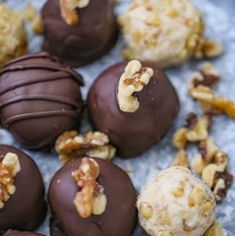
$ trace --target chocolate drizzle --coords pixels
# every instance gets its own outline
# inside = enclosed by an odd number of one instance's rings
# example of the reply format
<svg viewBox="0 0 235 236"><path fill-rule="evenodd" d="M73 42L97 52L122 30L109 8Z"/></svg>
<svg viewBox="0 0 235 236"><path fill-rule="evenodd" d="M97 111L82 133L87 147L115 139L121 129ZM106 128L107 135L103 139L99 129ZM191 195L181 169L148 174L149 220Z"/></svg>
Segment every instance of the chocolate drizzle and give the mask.
<svg viewBox="0 0 235 236"><path fill-rule="evenodd" d="M53 125L56 132L53 136L54 139L59 134L65 130L64 125L69 129L74 127L82 110L83 105L81 99L80 88L83 84L83 81L80 75L73 70L59 62L56 58L52 57L44 51L24 56L16 59L7 64L0 72L0 109L2 114L1 118L3 127L8 128L14 132L12 125L17 126L16 130L17 130L16 136L21 139L21 134L20 123L34 120L33 127L29 128L37 129L35 122L35 118L40 122L50 117L50 124L46 124L47 128L53 130ZM36 146L24 142L24 139L19 141L27 146ZM60 126L64 128L60 132ZM57 124L58 118L61 121ZM39 143L44 142L41 139ZM18 133L20 129L20 134ZM38 143L36 145L38 148Z"/></svg>

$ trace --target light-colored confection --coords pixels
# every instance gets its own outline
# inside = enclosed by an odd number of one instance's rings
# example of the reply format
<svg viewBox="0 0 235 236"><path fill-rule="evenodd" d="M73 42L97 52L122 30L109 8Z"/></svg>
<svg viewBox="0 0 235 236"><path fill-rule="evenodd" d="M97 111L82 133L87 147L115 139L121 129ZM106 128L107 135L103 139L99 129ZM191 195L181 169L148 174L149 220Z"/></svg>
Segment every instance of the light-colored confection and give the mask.
<svg viewBox="0 0 235 236"><path fill-rule="evenodd" d="M124 55L129 59L133 58L145 61L155 62L164 67L179 64L188 59L195 51L202 37L204 29L204 26L201 14L197 8L192 4L190 0L134 0L131 4L128 11L119 17L119 22L123 31L126 47L124 50Z"/></svg>
<svg viewBox="0 0 235 236"><path fill-rule="evenodd" d="M139 213L139 219L141 225L149 235L154 236L202 236L214 221L215 200L211 191L206 185L206 184L192 174L187 168L181 167L172 167L163 171L162 171L142 189L137 201L137 205Z"/></svg>
<svg viewBox="0 0 235 236"><path fill-rule="evenodd" d="M8 8L2 4L0 4L0 68L5 64L12 59L25 53L27 49L27 45L26 34L24 30L23 22L23 18L16 12L15 11Z"/></svg>

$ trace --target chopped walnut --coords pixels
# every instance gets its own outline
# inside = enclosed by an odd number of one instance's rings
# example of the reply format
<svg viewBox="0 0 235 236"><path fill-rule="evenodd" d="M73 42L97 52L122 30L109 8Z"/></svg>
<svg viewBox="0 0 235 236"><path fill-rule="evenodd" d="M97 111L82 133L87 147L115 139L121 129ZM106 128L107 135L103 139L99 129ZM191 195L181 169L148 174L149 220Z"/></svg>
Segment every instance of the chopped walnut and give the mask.
<svg viewBox="0 0 235 236"><path fill-rule="evenodd" d="M74 199L74 204L78 212L82 218L89 218L92 214L97 215L101 215L105 211L107 203L106 195L104 193L104 188L96 181L99 175L100 171L98 163L94 159L88 158L83 158L81 162L80 167L75 171L71 173L77 183L78 187L79 187L80 191L78 191Z"/></svg>
<svg viewBox="0 0 235 236"><path fill-rule="evenodd" d="M196 173L201 174L204 181L212 190L215 197L217 201L221 201L226 195L228 189L231 185L233 179L232 175L228 172L227 168L228 164L228 158L226 154L220 151L218 147L216 146L211 138L206 140L199 143L199 153L192 161L192 168Z"/></svg>
<svg viewBox="0 0 235 236"><path fill-rule="evenodd" d="M199 43L198 43L196 48L194 52L194 57L198 59L207 58L212 58L220 56L223 52L223 48L221 44L215 41L211 40L207 40L203 38L200 38Z"/></svg>
<svg viewBox="0 0 235 236"><path fill-rule="evenodd" d="M186 146L187 142L197 142L203 140L205 140L208 136L208 130L210 126L211 121L209 116L207 115L203 115L199 117L198 117L193 113L192 113L188 115L186 127L181 128L176 131L173 136L173 144L176 148L180 149L184 149Z"/></svg>
<svg viewBox="0 0 235 236"><path fill-rule="evenodd" d="M148 203L144 203L140 205L140 213L144 218L144 219L148 220L152 217L153 211L152 207L147 204Z"/></svg>
<svg viewBox="0 0 235 236"><path fill-rule="evenodd" d="M87 7L90 1L91 0L60 0L60 5L62 18L64 19L67 24L71 25L75 25L79 23L79 16L76 10L76 8L83 8Z"/></svg>
<svg viewBox="0 0 235 236"><path fill-rule="evenodd" d="M215 221L213 225L209 228L203 236L221 236L223 235L222 230L222 225L217 221Z"/></svg>
<svg viewBox="0 0 235 236"><path fill-rule="evenodd" d="M43 26L42 19L40 15L41 14L38 14L35 8L31 5L27 5L25 9L24 8L24 13L23 13L25 18L31 23L34 33L38 34L42 34L43 30Z"/></svg>
<svg viewBox="0 0 235 236"><path fill-rule="evenodd" d="M189 88L189 94L195 99L199 102L204 112L208 114L213 114L215 115L223 113L230 117L235 119L235 102L227 98L223 97L216 96L212 88L212 87L219 79L219 74L217 70L210 64L205 64L200 71L193 74L192 77Z"/></svg>
<svg viewBox="0 0 235 236"><path fill-rule="evenodd" d="M9 196L15 194L16 188L14 184L14 178L21 169L19 160L17 155L13 153L7 153L4 157L0 157L0 209L4 207L4 203L11 197Z"/></svg>
<svg viewBox="0 0 235 236"><path fill-rule="evenodd" d="M172 164L172 166L180 166L188 168L189 166L189 162L187 154L185 150L179 150Z"/></svg>
<svg viewBox="0 0 235 236"><path fill-rule="evenodd" d="M113 146L109 145L109 139L107 135L103 133L99 132L88 132L85 136L79 135L77 131L68 131L59 136L55 144L55 148L57 152L62 163L65 163L75 158L83 156L94 157L95 157L103 159L108 160L112 159L116 152L116 150Z"/></svg>
<svg viewBox="0 0 235 236"><path fill-rule="evenodd" d="M139 92L149 83L150 79L153 75L153 71L151 68L142 66L140 62L136 60L131 60L127 65L125 69L125 71L121 76L118 86L118 92L117 97L120 110L124 112L134 112L139 109L139 104L138 97L134 95Z"/></svg>

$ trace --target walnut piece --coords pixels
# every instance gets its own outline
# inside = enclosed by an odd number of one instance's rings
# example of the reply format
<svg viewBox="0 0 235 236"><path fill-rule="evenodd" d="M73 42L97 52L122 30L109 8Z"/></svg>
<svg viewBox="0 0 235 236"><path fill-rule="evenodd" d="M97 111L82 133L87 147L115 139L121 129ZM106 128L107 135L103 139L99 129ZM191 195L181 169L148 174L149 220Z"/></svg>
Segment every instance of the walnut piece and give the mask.
<svg viewBox="0 0 235 236"><path fill-rule="evenodd" d="M223 235L222 230L222 225L217 221L215 221L213 225L209 228L203 236L221 236Z"/></svg>
<svg viewBox="0 0 235 236"><path fill-rule="evenodd" d="M197 72L192 75L192 78L189 87L189 94L195 99L199 102L204 112L208 114L215 114L213 115L221 114L225 114L230 117L235 119L235 102L225 97L216 96L212 88L212 87L219 79L219 74L217 70L213 67L213 65L207 63L202 67L201 71Z"/></svg>
<svg viewBox="0 0 235 236"><path fill-rule="evenodd" d="M233 177L227 170L228 164L228 156L219 149L211 138L208 139L199 143L199 153L192 161L192 169L197 173L202 175L203 180L211 189L217 201L222 201L232 183Z"/></svg>
<svg viewBox="0 0 235 236"><path fill-rule="evenodd" d="M21 169L19 160L17 155L13 153L7 153L4 157L0 157L0 209L4 207L4 203L11 197L9 196L15 194L16 188L14 184L14 178Z"/></svg>
<svg viewBox="0 0 235 236"><path fill-rule="evenodd" d="M189 168L189 162L187 154L185 150L181 149L182 150L179 150L172 164L172 166L180 166L184 167Z"/></svg>
<svg viewBox="0 0 235 236"><path fill-rule="evenodd" d="M186 127L183 127L179 129L174 133L173 138L173 145L178 149L184 149L186 146L187 142L197 142L203 140L205 140L208 136L208 131L210 126L211 120L209 116L207 115L203 115L199 117L197 117L194 113L190 113L187 119L187 123Z"/></svg>
<svg viewBox="0 0 235 236"><path fill-rule="evenodd" d="M221 44L213 40L209 40L202 38L200 38L199 43L198 43L196 48L194 52L194 57L198 59L207 58L212 58L220 56L223 52L223 48Z"/></svg>
<svg viewBox="0 0 235 236"><path fill-rule="evenodd" d="M37 13L36 9L31 5L27 5L24 10L23 14L25 19L29 21L31 23L34 33L38 34L42 34L43 32L43 26L42 19L39 13Z"/></svg>
<svg viewBox="0 0 235 236"><path fill-rule="evenodd" d="M79 16L76 10L76 8L85 8L90 2L90 0L60 0L61 15L63 19L64 19L67 24L71 25L75 25L79 23Z"/></svg>
<svg viewBox="0 0 235 236"><path fill-rule="evenodd" d="M152 217L153 211L152 207L147 204L148 203L143 203L142 205L141 203L140 210L140 214L147 220L148 220Z"/></svg>
<svg viewBox="0 0 235 236"><path fill-rule="evenodd" d="M74 204L78 212L82 218L89 218L92 214L97 215L101 215L105 211L107 203L106 195L104 193L104 188L95 180L98 178L100 171L98 163L94 159L88 158L83 158L81 162L80 167L75 171L71 173L77 183L80 190L76 195L74 199Z"/></svg>
<svg viewBox="0 0 235 236"><path fill-rule="evenodd" d="M134 95L139 92L149 83L150 79L153 75L154 72L151 68L142 66L140 62L136 60L131 60L127 65L125 69L125 71L121 76L120 80L119 80L117 97L120 110L124 112L128 112L132 113L139 109L139 104L138 97Z"/></svg>
<svg viewBox="0 0 235 236"><path fill-rule="evenodd" d="M108 160L112 159L116 152L116 150L113 146L109 145L109 139L107 135L103 133L99 132L89 132L83 136L79 135L77 131L68 131L59 136L55 144L55 148L57 152L62 163L66 163L70 161L75 158L83 156L94 157L100 158L103 159Z"/></svg>

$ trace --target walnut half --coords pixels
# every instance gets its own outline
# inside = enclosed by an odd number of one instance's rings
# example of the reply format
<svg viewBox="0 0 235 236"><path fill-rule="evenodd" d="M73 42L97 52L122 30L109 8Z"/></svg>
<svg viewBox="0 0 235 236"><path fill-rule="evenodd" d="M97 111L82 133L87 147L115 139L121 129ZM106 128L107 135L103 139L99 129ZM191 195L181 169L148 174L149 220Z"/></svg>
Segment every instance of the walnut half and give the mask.
<svg viewBox="0 0 235 236"><path fill-rule="evenodd" d="M9 196L15 194L16 188L14 184L14 178L21 169L19 160L17 155L13 153L7 153L4 157L0 157L0 209L4 207L4 203L11 197Z"/></svg>
<svg viewBox="0 0 235 236"><path fill-rule="evenodd" d="M60 0L61 15L65 22L70 25L77 25L75 24L79 23L79 18L78 14L76 10L76 8L83 8L89 5L90 0Z"/></svg>
<svg viewBox="0 0 235 236"><path fill-rule="evenodd" d="M55 148L57 152L62 163L66 163L75 158L83 156L94 157L100 158L103 159L108 160L112 159L116 152L116 150L113 146L109 145L109 139L107 135L103 133L99 132L88 132L87 134L83 135L79 135L77 131L68 131L59 136L55 144Z"/></svg>
<svg viewBox="0 0 235 236"><path fill-rule="evenodd" d="M94 159L88 158L83 158L79 167L76 171L72 172L72 176L73 176L80 190L77 193L74 200L74 204L78 212L82 218L87 218L92 215L101 215L105 211L107 203L107 199L104 193L104 188L95 180L99 177L100 169L98 163Z"/></svg>
<svg viewBox="0 0 235 236"><path fill-rule="evenodd" d="M149 82L151 77L152 77L154 72L151 68L142 66L140 62L136 60L131 60L127 65L125 69L125 71L121 76L120 80L119 80L117 97L120 110L124 112L128 112L132 113L139 109L139 102L137 96L135 96L135 93L137 93L141 91Z"/></svg>

